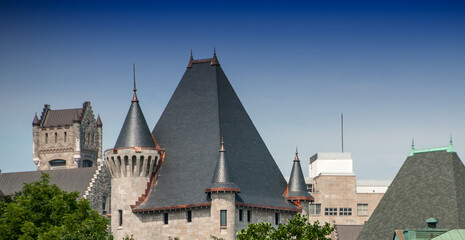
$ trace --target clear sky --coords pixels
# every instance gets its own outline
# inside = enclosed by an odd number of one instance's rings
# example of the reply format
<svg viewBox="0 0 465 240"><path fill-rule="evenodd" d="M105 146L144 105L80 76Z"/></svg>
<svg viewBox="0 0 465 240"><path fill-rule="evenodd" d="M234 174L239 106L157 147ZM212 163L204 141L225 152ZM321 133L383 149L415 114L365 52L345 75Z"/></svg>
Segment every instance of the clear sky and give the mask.
<svg viewBox="0 0 465 240"><path fill-rule="evenodd" d="M52 109L77 108L85 101L91 101L94 113L102 116L104 132L104 150L113 147L129 107L132 94L132 63L136 63L138 95L149 126L153 128L185 71L191 48L196 59L211 57L215 45L221 65L284 175L289 175L296 145L299 149L304 171L307 177L309 157L317 152L335 152L341 150L340 131L340 114L344 112L344 150L352 153L356 175L364 179L389 179L394 177L409 153L412 136L417 149L447 145L452 133L455 148L462 159L465 152L465 3L461 1L197 1L29 1L4 0L0 2L0 98L2 105L0 116L0 169L4 172L36 170L32 160L32 122L35 111L40 115L44 104L50 104Z"/></svg>

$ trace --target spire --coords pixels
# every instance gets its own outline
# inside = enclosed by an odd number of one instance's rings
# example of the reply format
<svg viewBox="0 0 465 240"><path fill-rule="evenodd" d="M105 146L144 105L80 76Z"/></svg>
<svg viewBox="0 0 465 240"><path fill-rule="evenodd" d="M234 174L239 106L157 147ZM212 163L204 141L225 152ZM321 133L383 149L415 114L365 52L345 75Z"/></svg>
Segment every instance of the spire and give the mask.
<svg viewBox="0 0 465 240"><path fill-rule="evenodd" d="M447 150L449 152L455 152L455 150L453 146L452 134L451 133L450 138L449 144Z"/></svg>
<svg viewBox="0 0 465 240"><path fill-rule="evenodd" d="M298 155L298 149L296 145L296 151L295 155L294 162L300 162Z"/></svg>
<svg viewBox="0 0 465 240"><path fill-rule="evenodd" d="M225 155L226 151L224 147L224 142L222 137L220 151L219 149L220 154L219 158L217 162L212 181L208 189L206 189L206 192L219 192L217 191L226 192L240 192L240 188L234 183L232 175L228 166L227 160Z"/></svg>
<svg viewBox="0 0 465 240"><path fill-rule="evenodd" d="M213 57L211 61L211 65L214 66L219 66L220 64L217 58L216 53L216 49L214 46L214 53Z"/></svg>
<svg viewBox="0 0 465 240"><path fill-rule="evenodd" d="M194 61L193 57L192 48L191 51L190 58L187 68L192 68L193 61Z"/></svg>
<svg viewBox="0 0 465 240"><path fill-rule="evenodd" d="M39 126L40 124L39 119L38 121L37 113L35 113L35 114L32 125L35 126Z"/></svg>
<svg viewBox="0 0 465 240"><path fill-rule="evenodd" d="M132 100L131 105L122 128L119 135L114 148L135 147L144 147L155 148L155 142L149 129L146 121L142 111L139 104L136 93L135 68L135 64L133 64L134 78L134 95Z"/></svg>
<svg viewBox="0 0 465 240"><path fill-rule="evenodd" d="M298 157L298 151L296 147L296 155L293 162L293 166L290 177L286 194L285 194L287 199L293 201L291 200L302 201L311 201L315 199L310 195L310 194L307 189L304 176L301 168L300 161Z"/></svg>
<svg viewBox="0 0 465 240"><path fill-rule="evenodd" d="M135 70L135 65L133 62L133 69L134 83L134 87L133 89L134 93L133 97L132 102L137 102L139 101L136 94L137 88L136 90L136 85Z"/></svg>
<svg viewBox="0 0 465 240"><path fill-rule="evenodd" d="M98 115L97 122L97 126L100 127L103 125L101 120L100 115Z"/></svg>
<svg viewBox="0 0 465 240"><path fill-rule="evenodd" d="M407 156L413 156L414 152L415 154L414 138L412 136L412 141L410 154Z"/></svg>

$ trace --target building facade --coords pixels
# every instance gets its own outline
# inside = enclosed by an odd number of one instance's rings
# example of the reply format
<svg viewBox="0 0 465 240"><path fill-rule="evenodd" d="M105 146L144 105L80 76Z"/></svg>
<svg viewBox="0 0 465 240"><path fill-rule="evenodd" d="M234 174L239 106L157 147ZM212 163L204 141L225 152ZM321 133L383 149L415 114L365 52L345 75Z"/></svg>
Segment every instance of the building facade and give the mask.
<svg viewBox="0 0 465 240"><path fill-rule="evenodd" d="M33 161L37 166L37 170L45 170L79 168L97 166L98 161L102 162L102 122L99 116L95 119L90 102L84 102L82 108L57 110L52 110L49 105L45 105L40 118L35 115L33 122Z"/></svg>
<svg viewBox="0 0 465 240"><path fill-rule="evenodd" d="M312 221L326 222L337 225L364 225L371 215L386 191L390 183L390 180L358 180L353 170L353 162L351 153L339 153L317 153L310 158L309 170L310 176L307 180L308 189L315 199L309 206L309 220Z"/></svg>
<svg viewBox="0 0 465 240"><path fill-rule="evenodd" d="M248 223L269 222L274 226L284 223L296 213L308 211L308 203L314 200L307 190L297 153L288 185L233 89L222 69L214 52L213 58L195 60L191 57L186 71L168 104L151 133L148 127L145 118L139 105L134 81L134 92L130 108L114 148L105 151L105 162L109 169L112 177L112 214L111 228L116 240L132 235L137 239L166 239L170 237L183 239L210 239L211 235L228 240L235 239L236 232L247 227Z"/></svg>

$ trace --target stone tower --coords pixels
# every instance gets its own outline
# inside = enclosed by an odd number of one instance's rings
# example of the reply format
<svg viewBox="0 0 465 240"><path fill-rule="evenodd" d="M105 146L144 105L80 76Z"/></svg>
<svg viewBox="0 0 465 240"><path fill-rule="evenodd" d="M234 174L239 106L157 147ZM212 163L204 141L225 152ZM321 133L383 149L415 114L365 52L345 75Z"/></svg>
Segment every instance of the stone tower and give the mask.
<svg viewBox="0 0 465 240"><path fill-rule="evenodd" d="M83 108L55 110L50 109L50 105L45 104L40 119L35 114L33 122L33 160L36 165L38 170L61 169L79 168L96 166L97 162L101 162L102 150L102 122L99 116L95 119L90 102L83 102Z"/></svg>
<svg viewBox="0 0 465 240"><path fill-rule="evenodd" d="M111 184L111 207L112 211L111 226L115 239L121 239L128 235L135 234L133 231L137 228L138 219L132 212L132 207L138 200L142 200L146 195L146 189L149 189L154 179L154 173L161 162L161 157L162 151L158 146L149 129L139 103L136 93L135 82L134 83L134 93L130 108L127 115L114 148L105 151L105 162L109 169L112 177ZM144 197L139 199L140 195Z"/></svg>
<svg viewBox="0 0 465 240"><path fill-rule="evenodd" d="M226 239L235 239L237 229L235 225L236 217L235 218L236 208L236 194L240 192L240 188L234 183L233 178L230 172L225 154L226 152L223 141L221 143L220 154L210 186L204 191L210 194L211 200L211 222L213 226L212 231L213 235ZM220 228L216 227L220 225Z"/></svg>

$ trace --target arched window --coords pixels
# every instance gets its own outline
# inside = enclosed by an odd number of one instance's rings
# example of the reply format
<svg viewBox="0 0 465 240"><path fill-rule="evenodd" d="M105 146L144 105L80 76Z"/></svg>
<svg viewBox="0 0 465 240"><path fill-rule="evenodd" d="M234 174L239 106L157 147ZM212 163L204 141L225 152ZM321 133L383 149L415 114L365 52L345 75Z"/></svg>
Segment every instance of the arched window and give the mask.
<svg viewBox="0 0 465 240"><path fill-rule="evenodd" d="M83 160L82 165L83 168L92 167L93 166L93 162L90 160Z"/></svg>
<svg viewBox="0 0 465 240"><path fill-rule="evenodd" d="M66 160L60 159L57 159L49 161L50 167L51 170L58 169L65 169L66 167Z"/></svg>
<svg viewBox="0 0 465 240"><path fill-rule="evenodd" d="M57 143L57 132L55 132L54 136L55 134L55 143Z"/></svg>
<svg viewBox="0 0 465 240"><path fill-rule="evenodd" d="M67 132L64 132L64 142L67 142Z"/></svg>
<svg viewBox="0 0 465 240"><path fill-rule="evenodd" d="M48 144L48 133L45 133L45 144Z"/></svg>

